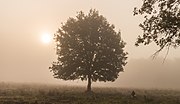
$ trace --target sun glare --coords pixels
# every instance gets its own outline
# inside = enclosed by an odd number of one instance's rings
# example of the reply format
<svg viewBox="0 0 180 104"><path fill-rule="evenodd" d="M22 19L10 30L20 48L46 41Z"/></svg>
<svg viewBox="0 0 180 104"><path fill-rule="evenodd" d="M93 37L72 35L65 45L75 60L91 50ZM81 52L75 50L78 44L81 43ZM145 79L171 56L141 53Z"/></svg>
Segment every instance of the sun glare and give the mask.
<svg viewBox="0 0 180 104"><path fill-rule="evenodd" d="M47 33L43 33L45 34L42 34L41 39L41 41L45 44L47 44L51 42L51 35Z"/></svg>

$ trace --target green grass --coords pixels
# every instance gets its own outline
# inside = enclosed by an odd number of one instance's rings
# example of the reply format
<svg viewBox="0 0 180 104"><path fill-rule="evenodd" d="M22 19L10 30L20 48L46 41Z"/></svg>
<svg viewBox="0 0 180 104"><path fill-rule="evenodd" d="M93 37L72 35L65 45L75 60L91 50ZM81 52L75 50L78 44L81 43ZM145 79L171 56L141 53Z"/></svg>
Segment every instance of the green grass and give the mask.
<svg viewBox="0 0 180 104"><path fill-rule="evenodd" d="M0 104L180 104L180 93L179 91L169 90L153 90L122 88L101 88L99 87L93 88L94 93L90 94L85 93L86 88L84 87L73 87L52 85L24 84L16 84L0 83ZM135 98L131 98L130 94L133 89L136 93L137 97Z"/></svg>

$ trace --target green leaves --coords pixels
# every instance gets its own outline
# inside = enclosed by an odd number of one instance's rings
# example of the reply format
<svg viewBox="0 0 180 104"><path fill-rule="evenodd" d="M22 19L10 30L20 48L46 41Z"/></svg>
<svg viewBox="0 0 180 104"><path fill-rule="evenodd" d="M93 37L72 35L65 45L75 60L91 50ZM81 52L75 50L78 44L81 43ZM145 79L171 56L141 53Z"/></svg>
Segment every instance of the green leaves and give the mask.
<svg viewBox="0 0 180 104"><path fill-rule="evenodd" d="M138 38L135 44L137 47L140 44L148 45L149 43L153 42L157 43L155 44L161 47L160 48L168 47L170 46L175 47L175 48L179 46L180 34L180 1L178 0L143 0L143 4L140 9L135 8L134 11L134 15L143 15L144 17L144 22L139 25L143 31L143 36L138 36Z"/></svg>
<svg viewBox="0 0 180 104"><path fill-rule="evenodd" d="M69 18L61 27L55 34L54 41L55 39L56 45L56 53L58 57L57 62L54 62L50 68L50 70L54 73L54 77L57 78L65 80L74 80L76 79L87 80L88 76L91 76L92 80L95 81L99 80L100 81L113 81L118 78L118 74L119 72L125 70L122 68L126 65L127 53L128 52L124 52L125 42L121 39L120 32L117 32L114 30L115 26L108 23L106 19L106 18L101 15L99 15L98 11L94 10L91 9L89 13L86 16L82 11L77 14L76 18Z"/></svg>

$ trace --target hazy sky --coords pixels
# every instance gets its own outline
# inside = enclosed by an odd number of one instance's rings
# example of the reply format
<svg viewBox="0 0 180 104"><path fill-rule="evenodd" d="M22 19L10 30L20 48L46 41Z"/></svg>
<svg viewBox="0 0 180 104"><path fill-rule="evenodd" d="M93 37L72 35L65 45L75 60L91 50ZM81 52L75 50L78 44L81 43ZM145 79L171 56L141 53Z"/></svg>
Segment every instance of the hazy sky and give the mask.
<svg viewBox="0 0 180 104"><path fill-rule="evenodd" d="M125 69L125 72L120 74L120 78L114 83L120 82L120 86L131 86L135 85L139 86L148 84L146 83L154 84L158 86L159 82L158 81L162 82L162 86L164 86L163 84L167 78L170 83L166 82L166 86L170 85L178 87L176 86L179 81L172 78L178 78L180 75L180 69L179 62L180 54L180 49L171 49L169 53L167 63L170 61L171 65L168 67L167 72L158 67L158 64L163 65L160 63L152 64L150 57L158 48L158 47L152 44L148 46L144 46L136 47L134 45L137 36L142 34L142 32L138 25L142 20L142 17L138 16L133 16L133 8L142 4L142 0L0 0L0 81L30 82L55 83L66 83L68 82L59 81L53 78L48 68L54 60L56 62L55 46L52 40L48 45L41 41L41 37L44 33L53 35L61 24L61 23L66 21L70 17L75 17L78 11L84 11L86 14L92 8L98 10L100 14L107 18L110 23L115 25L116 30L121 30L123 40L127 43L126 50L129 54L128 63ZM159 57L164 57L165 52L162 52ZM156 72L157 80L152 77ZM145 81L139 80L144 78L142 77L147 77ZM133 79L138 80L132 85ZM146 76L147 73L151 73L152 76ZM163 74L162 78L158 76ZM175 70L177 71L170 71L170 69ZM77 81L74 83L78 83L81 81ZM172 85L172 80L175 81ZM175 74L175 75L169 73L171 72Z"/></svg>

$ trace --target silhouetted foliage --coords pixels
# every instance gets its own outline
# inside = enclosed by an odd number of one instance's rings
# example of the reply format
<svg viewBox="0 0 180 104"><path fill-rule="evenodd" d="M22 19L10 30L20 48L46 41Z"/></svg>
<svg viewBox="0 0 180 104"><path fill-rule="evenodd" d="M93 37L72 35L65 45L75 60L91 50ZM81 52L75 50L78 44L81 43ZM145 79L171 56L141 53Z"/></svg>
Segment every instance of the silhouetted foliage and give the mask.
<svg viewBox="0 0 180 104"><path fill-rule="evenodd" d="M76 17L77 18L69 18L65 24L62 24L61 28L58 29L57 33L55 33L55 35L54 39L56 43L56 53L58 57L57 62L53 62L52 67L50 67L50 70L54 73L54 77L59 79L68 80L76 80L74 79L88 80L88 82L87 91L91 91L91 81L115 81L116 78L117 80L118 74L119 72L124 70L124 68L123 68L126 64L127 54L128 53L124 52L125 42L121 39L120 32L115 32L114 27L115 29L115 26L108 23L106 19L106 18L101 15L99 15L98 11L94 10L91 9L89 13L86 16L81 10Z"/></svg>
<svg viewBox="0 0 180 104"><path fill-rule="evenodd" d="M157 53L159 52L166 47L169 49L170 46L175 48L179 46L180 44L180 0L143 0L143 4L140 9L134 8L134 15L143 15L144 17L144 22L139 25L142 29L144 31L142 36L138 36L138 38L135 44L137 46L139 46L140 43L143 43L145 45L147 45L153 41L161 48L157 51Z"/></svg>

